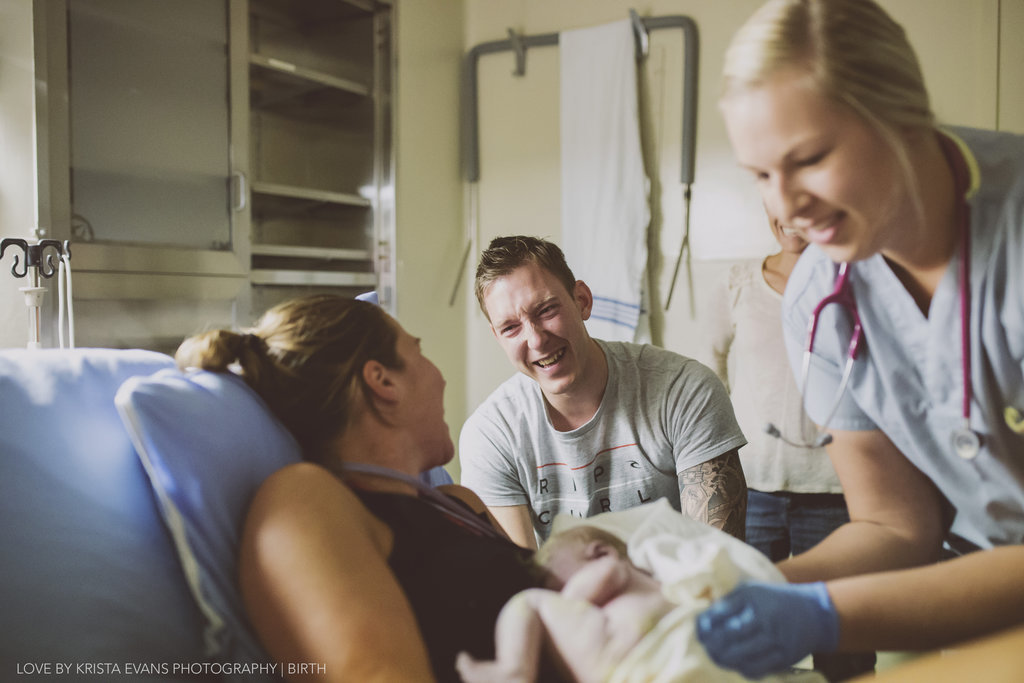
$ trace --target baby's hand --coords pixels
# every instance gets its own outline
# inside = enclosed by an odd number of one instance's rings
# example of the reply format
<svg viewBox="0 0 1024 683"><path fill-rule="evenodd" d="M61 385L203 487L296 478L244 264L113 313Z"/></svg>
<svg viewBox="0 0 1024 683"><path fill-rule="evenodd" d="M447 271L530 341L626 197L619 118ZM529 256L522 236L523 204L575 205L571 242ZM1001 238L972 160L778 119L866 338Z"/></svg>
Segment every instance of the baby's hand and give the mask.
<svg viewBox="0 0 1024 683"><path fill-rule="evenodd" d="M466 652L460 652L456 659L456 668L464 683L535 683L521 671L504 671L497 661L476 660Z"/></svg>

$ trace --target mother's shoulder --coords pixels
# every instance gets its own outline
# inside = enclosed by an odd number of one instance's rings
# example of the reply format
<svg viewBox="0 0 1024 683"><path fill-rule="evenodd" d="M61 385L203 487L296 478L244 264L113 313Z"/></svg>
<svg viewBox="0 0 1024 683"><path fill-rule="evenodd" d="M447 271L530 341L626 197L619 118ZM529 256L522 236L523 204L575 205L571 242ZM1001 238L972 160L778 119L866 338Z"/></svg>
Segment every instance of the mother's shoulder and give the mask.
<svg viewBox="0 0 1024 683"><path fill-rule="evenodd" d="M248 518L249 522L276 518L284 521L290 520L298 524L314 523L318 525L341 525L355 529L376 527L381 523L369 511L351 489L327 469L314 463L304 461L288 465L276 471L267 478L256 492L249 510Z"/></svg>

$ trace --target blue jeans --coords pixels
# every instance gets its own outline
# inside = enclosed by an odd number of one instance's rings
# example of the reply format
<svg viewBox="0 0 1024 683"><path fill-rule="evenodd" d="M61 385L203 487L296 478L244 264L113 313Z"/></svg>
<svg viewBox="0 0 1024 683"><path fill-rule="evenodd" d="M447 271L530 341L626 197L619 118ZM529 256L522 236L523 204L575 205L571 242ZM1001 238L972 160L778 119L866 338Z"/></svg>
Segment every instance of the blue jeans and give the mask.
<svg viewBox="0 0 1024 683"><path fill-rule="evenodd" d="M746 524L746 541L777 563L793 555L801 554L815 545L837 528L850 520L842 494L767 492L748 489L748 498Z"/></svg>
<svg viewBox="0 0 1024 683"><path fill-rule="evenodd" d="M814 494L782 492L763 492L748 488L748 499L746 523L746 541L775 562L805 552L841 525L850 521L843 494ZM874 671L876 660L875 652L825 653L813 655L814 668L833 683Z"/></svg>

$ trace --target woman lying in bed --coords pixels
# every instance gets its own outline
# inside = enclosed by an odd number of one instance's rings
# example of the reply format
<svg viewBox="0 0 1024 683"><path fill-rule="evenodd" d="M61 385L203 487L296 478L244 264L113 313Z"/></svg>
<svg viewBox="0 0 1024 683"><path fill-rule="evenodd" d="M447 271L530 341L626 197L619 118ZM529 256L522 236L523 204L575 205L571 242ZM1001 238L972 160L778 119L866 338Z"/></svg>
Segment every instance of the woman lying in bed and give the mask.
<svg viewBox="0 0 1024 683"><path fill-rule="evenodd" d="M314 296L283 304L268 312L249 334L213 330L188 340L176 354L180 364L222 372L233 364L302 445L306 460L272 474L256 494L247 517L240 555L240 583L250 617L273 660L323 665L326 680L387 681L459 680L454 667L457 652L464 650L481 659L494 658L493 628L502 605L517 591L545 583L529 552L510 542L473 493L459 486L442 487L445 495L418 486L414 477L451 459L454 449L443 416L444 380L436 367L421 354L419 342L376 305L333 296Z"/></svg>

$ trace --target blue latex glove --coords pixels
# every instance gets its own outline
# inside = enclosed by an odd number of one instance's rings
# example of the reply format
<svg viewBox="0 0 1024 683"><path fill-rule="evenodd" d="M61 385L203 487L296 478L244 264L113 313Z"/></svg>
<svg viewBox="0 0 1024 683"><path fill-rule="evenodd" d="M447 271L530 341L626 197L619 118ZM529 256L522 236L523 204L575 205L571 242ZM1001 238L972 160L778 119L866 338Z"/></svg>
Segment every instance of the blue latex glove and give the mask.
<svg viewBox="0 0 1024 683"><path fill-rule="evenodd" d="M712 660L724 668L737 670L748 678L757 678L786 669L813 652L834 652L839 640L839 618L824 583L798 584L779 584L750 582L741 585L700 614L697 619L697 635Z"/></svg>

